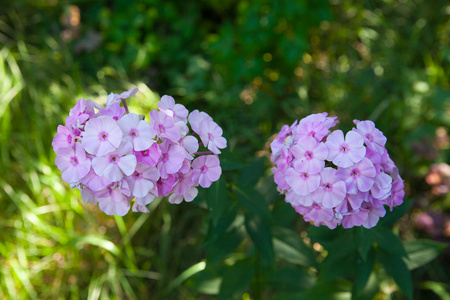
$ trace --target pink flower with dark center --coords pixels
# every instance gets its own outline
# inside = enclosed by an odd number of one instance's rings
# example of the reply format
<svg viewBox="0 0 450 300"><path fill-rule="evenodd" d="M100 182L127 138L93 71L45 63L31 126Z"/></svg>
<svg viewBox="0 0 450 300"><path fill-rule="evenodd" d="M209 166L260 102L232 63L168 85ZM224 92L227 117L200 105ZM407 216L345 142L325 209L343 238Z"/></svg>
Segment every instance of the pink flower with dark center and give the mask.
<svg viewBox="0 0 450 300"><path fill-rule="evenodd" d="M179 104L175 104L175 101L173 97L167 95L163 95L161 99L162 100L158 103L158 107L161 111L174 118L176 122L181 121L185 123L187 122L188 111L183 105Z"/></svg>
<svg viewBox="0 0 450 300"><path fill-rule="evenodd" d="M220 149L226 148L227 144L226 138L222 137L223 132L221 128L215 122L211 120L205 119L200 124L200 131L199 135L202 141L203 145L215 154L219 154L221 153Z"/></svg>
<svg viewBox="0 0 450 300"><path fill-rule="evenodd" d="M64 127L66 126L59 125L57 129L57 133L54 138L52 142L53 149L55 153L61 148L72 148L74 147L75 139L76 135L72 128Z"/></svg>
<svg viewBox="0 0 450 300"><path fill-rule="evenodd" d="M314 121L310 122L301 122L297 128L295 134L295 139L297 142L301 139L305 137L310 137L314 138L318 141L321 141L327 134L329 130L325 127L321 121Z"/></svg>
<svg viewBox="0 0 450 300"><path fill-rule="evenodd" d="M126 110L117 103L114 103L114 104L110 106L107 108L101 108L100 111L99 115L104 115L112 117L115 121L116 121L120 119L124 116Z"/></svg>
<svg viewBox="0 0 450 300"><path fill-rule="evenodd" d="M295 193L301 196L307 195L315 191L319 187L320 183L320 176L316 174L311 174L305 171L300 171L293 168L289 168L286 172L286 181Z"/></svg>
<svg viewBox="0 0 450 300"><path fill-rule="evenodd" d="M166 138L176 143L180 140L181 136L178 127L176 126L174 118L160 111L152 110L150 113L150 120L153 131L159 139Z"/></svg>
<svg viewBox="0 0 450 300"><path fill-rule="evenodd" d="M130 113L122 117L117 123L121 129L123 134L123 139L132 143L134 151L143 151L149 148L155 141L152 139L156 136L152 129L151 125L143 120L140 120L138 115Z"/></svg>
<svg viewBox="0 0 450 300"><path fill-rule="evenodd" d="M81 143L86 151L91 154L99 156L102 156L118 148L121 142L122 138L122 131L116 123L111 117L107 116L101 116L94 119L89 120L86 124L84 129L85 131Z"/></svg>
<svg viewBox="0 0 450 300"><path fill-rule="evenodd" d="M124 175L128 176L132 174L135 170L137 162L135 156L133 155L131 143L125 141L120 144L118 149L114 151L107 154L106 156L94 157L92 162L92 166L95 172L99 175L104 177L109 180L113 182L120 181L124 176Z"/></svg>
<svg viewBox="0 0 450 300"><path fill-rule="evenodd" d="M327 160L332 161L335 165L339 167L346 168L351 166L355 163L360 162L364 157L366 153L366 149L364 146L364 140L362 136L358 133L353 131L348 132L344 141L344 136L342 130L336 130L329 135L325 143L329 151L328 155Z"/></svg>
<svg viewBox="0 0 450 300"><path fill-rule="evenodd" d="M55 163L59 170L63 171L62 176L63 180L69 183L77 183L85 176L89 173L91 166L91 162L86 156L86 154L83 148L79 143L75 143L75 148L62 148L58 149L56 158Z"/></svg>
<svg viewBox="0 0 450 300"><path fill-rule="evenodd" d="M206 155L204 156L200 156L195 159L192 163L192 177L194 182L198 182L202 187L206 188L210 186L213 182L219 179L222 172L219 159L213 155Z"/></svg>
<svg viewBox="0 0 450 300"><path fill-rule="evenodd" d="M314 137L306 136L299 140L298 144L294 145L290 150L290 151L294 156L297 159L294 163L296 169L300 171L305 171L311 174L317 174L324 168L325 164L325 160L328 154L328 149L324 143L319 143Z"/></svg>
<svg viewBox="0 0 450 300"><path fill-rule="evenodd" d="M116 214L119 216L124 216L129 210L130 204L126 197L131 195L128 185L126 181L120 181L109 186L104 190L97 193L97 198L100 210L108 215L112 215Z"/></svg>
<svg viewBox="0 0 450 300"><path fill-rule="evenodd" d="M175 183L176 178L175 175L171 174L166 178L160 178L157 182L157 187L158 197L163 197L171 193L173 187Z"/></svg>
<svg viewBox="0 0 450 300"><path fill-rule="evenodd" d="M134 151L134 156L135 154L138 163L143 163L151 167L156 165L157 164L162 153L158 143L153 143L150 148L147 149L142 151Z"/></svg>
<svg viewBox="0 0 450 300"><path fill-rule="evenodd" d="M387 140L381 131L375 128L375 124L371 121L367 120L368 121L359 121L355 120L354 122L357 126L357 128L352 129L362 135L367 146L371 148L381 154L383 154L385 150L385 144Z"/></svg>
<svg viewBox="0 0 450 300"><path fill-rule="evenodd" d="M328 167L324 168L320 174L321 178L321 182L319 188L311 195L317 203L321 203L324 207L329 208L335 207L341 203L344 199L346 195L346 189L344 181L338 181L336 178L336 170L332 168Z"/></svg>
<svg viewBox="0 0 450 300"><path fill-rule="evenodd" d="M358 191L365 192L369 191L372 187L374 183L374 179L376 175L376 171L371 161L365 158L359 162L349 168L339 168L337 172L337 178L344 181L346 185L347 193L352 194L357 194Z"/></svg>
<svg viewBox="0 0 450 300"><path fill-rule="evenodd" d="M180 169L182 167L185 156L185 152L183 147L182 147L177 144L172 144L169 140L165 140L160 146L161 152L161 156L158 164L157 165L159 171L162 178L167 178L168 175L177 173Z"/></svg>
<svg viewBox="0 0 450 300"><path fill-rule="evenodd" d="M133 196L138 197L145 197L153 188L156 183L156 181L160 178L159 173L156 167L151 167L144 164L136 164L136 170L130 175L125 178L129 186L131 192Z"/></svg>

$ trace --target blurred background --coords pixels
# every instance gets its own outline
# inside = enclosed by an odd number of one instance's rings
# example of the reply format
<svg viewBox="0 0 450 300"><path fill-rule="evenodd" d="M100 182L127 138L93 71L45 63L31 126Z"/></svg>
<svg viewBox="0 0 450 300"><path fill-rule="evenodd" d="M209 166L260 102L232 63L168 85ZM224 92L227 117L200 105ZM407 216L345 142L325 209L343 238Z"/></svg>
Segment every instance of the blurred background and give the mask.
<svg viewBox="0 0 450 300"><path fill-rule="evenodd" d="M387 148L405 181L407 213L390 227L402 240L413 241L427 239L429 243L450 241L450 2L443 0L385 0L363 1L337 0L210 0L163 1L159 0L77 0L2 0L0 7L0 298L5 299L143 299L271 299L284 293L314 287L317 269L312 266L328 255L321 244L309 241L307 224L286 205L274 189L264 193L264 187L273 187L267 153L270 140L282 127L310 114L326 111L340 120L339 129L350 130L353 119L372 119L388 139ZM72 190L60 177L61 173L55 166L51 142L59 124L63 124L71 108L83 96L104 104L110 92L118 93L138 86L140 93L128 100L131 111L148 114L163 94L171 95L190 110L197 109L207 112L222 127L229 146L223 155L224 179L209 191L203 191L193 204L170 205L164 198L150 204L151 214L130 213L123 218L106 216L95 206L82 203L78 190ZM294 259L297 252L283 252L279 242L274 244L277 267L261 278L257 269L248 273L248 264L260 258L251 243L258 245L258 232L240 218L244 213L230 190L242 170L241 178L256 176L254 182L267 200L272 223L295 230L309 248L315 260L298 268ZM422 259L422 265L410 266L415 299L450 299L450 250L441 248ZM228 191L218 199L230 202L234 212L230 227L221 229L213 220L207 204L222 187ZM402 299L403 295L394 281L375 266L376 286L369 299ZM351 299L350 275L335 285L325 284L322 290L331 290L328 298Z"/></svg>

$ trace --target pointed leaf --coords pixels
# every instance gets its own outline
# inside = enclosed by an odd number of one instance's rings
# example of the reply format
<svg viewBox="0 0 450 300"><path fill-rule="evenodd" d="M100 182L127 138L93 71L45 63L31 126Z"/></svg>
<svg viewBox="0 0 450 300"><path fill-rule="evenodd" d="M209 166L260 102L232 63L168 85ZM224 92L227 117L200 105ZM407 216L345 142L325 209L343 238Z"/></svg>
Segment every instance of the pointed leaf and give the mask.
<svg viewBox="0 0 450 300"><path fill-rule="evenodd" d="M263 175L265 169L264 167L265 157L259 157L255 159L252 162L244 168L239 178L239 184L242 186L246 186L253 187Z"/></svg>
<svg viewBox="0 0 450 300"><path fill-rule="evenodd" d="M307 267L314 266L312 267L317 267L316 256L312 248L306 245L303 240L298 233L286 228L280 227L274 227L272 231L274 238L273 242L276 256L286 261L291 263L296 264Z"/></svg>
<svg viewBox="0 0 450 300"><path fill-rule="evenodd" d="M217 225L218 220L224 213L228 206L234 203L228 198L225 180L222 178L216 182L212 184L208 190L207 195L207 199L208 209L210 213L210 216L212 220L214 225Z"/></svg>
<svg viewBox="0 0 450 300"><path fill-rule="evenodd" d="M413 285L412 278L411 274L403 260L401 256L392 254L382 250L383 249L378 249L377 253L379 260L387 272L395 281L406 297L408 299L413 300Z"/></svg>
<svg viewBox="0 0 450 300"><path fill-rule="evenodd" d="M246 188L244 189L239 187L235 187L235 193L239 204L246 210L248 214L250 214L258 216L265 220L271 220L271 214L268 206L266 202L264 201L262 196L255 190L251 188Z"/></svg>
<svg viewBox="0 0 450 300"><path fill-rule="evenodd" d="M262 260L269 266L274 264L275 260L274 249L273 245L271 229L268 223L258 216L254 215L245 215L245 226L248 233L261 255Z"/></svg>
<svg viewBox="0 0 450 300"><path fill-rule="evenodd" d="M405 249L408 254L408 259L404 259L405 262L409 270L412 270L428 263L437 257L443 250L449 246L448 244L440 243L435 242L430 240L413 240L411 241L404 242Z"/></svg>
<svg viewBox="0 0 450 300"><path fill-rule="evenodd" d="M219 300L225 300L236 299L240 298L250 284L253 278L254 270L254 261L247 259L236 262L233 266L228 267L225 271L220 288L219 294L217 298Z"/></svg>

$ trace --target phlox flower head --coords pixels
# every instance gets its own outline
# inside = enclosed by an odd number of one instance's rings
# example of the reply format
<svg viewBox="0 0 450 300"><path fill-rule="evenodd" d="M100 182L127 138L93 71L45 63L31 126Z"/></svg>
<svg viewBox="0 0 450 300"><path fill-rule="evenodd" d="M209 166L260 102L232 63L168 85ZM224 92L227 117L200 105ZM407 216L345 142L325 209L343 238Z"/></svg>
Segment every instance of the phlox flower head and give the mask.
<svg viewBox="0 0 450 300"><path fill-rule="evenodd" d="M149 213L147 206L157 197L167 197L168 202L175 204L192 201L198 194L198 186L206 188L219 179L221 174L220 162L218 155L227 143L221 128L207 113L196 110L190 114L188 110L169 96L163 96L158 104L159 110L154 110L149 113L150 119L129 112L125 100L137 93L137 89L133 89L120 94L109 93L105 108L90 100L80 99L71 110L64 126L60 125L52 142L52 146L56 154L55 164L62 172L62 179L68 182L71 187L79 188L83 202L96 205L106 214L123 216L132 208L133 212Z"/></svg>
<svg viewBox="0 0 450 300"><path fill-rule="evenodd" d="M390 158L385 147L386 139L381 131L377 129L372 121L355 121L356 127L345 134L340 130L331 130L338 122L337 117L328 117L327 112L308 116L298 122L294 122L291 126L284 125L278 135L271 143L271 161L275 165L272 170L279 191L286 196L285 201L291 204L299 214L303 215L305 221L312 222L316 226L326 226L333 229L340 225L346 228L361 226L368 228L374 227L385 214L385 206L391 208L401 204L405 195L403 182L394 163Z"/></svg>

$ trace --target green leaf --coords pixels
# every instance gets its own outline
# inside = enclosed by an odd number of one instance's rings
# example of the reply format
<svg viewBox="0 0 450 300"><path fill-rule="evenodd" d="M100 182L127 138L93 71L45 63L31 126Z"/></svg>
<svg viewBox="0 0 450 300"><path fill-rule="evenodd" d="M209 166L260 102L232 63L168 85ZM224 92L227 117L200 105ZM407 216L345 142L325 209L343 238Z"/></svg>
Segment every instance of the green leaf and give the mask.
<svg viewBox="0 0 450 300"><path fill-rule="evenodd" d="M229 205L233 203L228 197L227 192L225 180L222 178L216 182L208 189L207 196L207 201L209 213L214 225L218 225L217 224L220 218L224 213Z"/></svg>
<svg viewBox="0 0 450 300"><path fill-rule="evenodd" d="M343 280L337 280L331 281L317 283L311 288L305 291L296 293L282 293L278 294L274 297L270 298L270 300L325 300L323 299L330 300L328 299L337 300L346 300L350 299L350 294L351 286L350 282Z"/></svg>
<svg viewBox="0 0 450 300"><path fill-rule="evenodd" d="M392 211L387 211L386 215L382 218L380 220L377 226L378 227L382 226L386 227L390 227L402 217L411 208L414 202L412 199L404 199L404 202L400 206L394 207Z"/></svg>
<svg viewBox="0 0 450 300"><path fill-rule="evenodd" d="M404 242L404 246L406 251L408 255L408 258L404 260L409 270L412 270L422 266L428 263L434 259L438 256L440 252L449 246L448 244L440 243L435 242L430 240L413 240L411 241Z"/></svg>
<svg viewBox="0 0 450 300"><path fill-rule="evenodd" d="M268 223L266 222L260 217L256 215L248 215L248 213L245 217L245 226L248 233L261 255L261 259L269 266L273 265L275 261L274 249L273 245L271 229Z"/></svg>
<svg viewBox="0 0 450 300"><path fill-rule="evenodd" d="M320 266L319 277L321 280L328 281L335 280L339 278L344 277L355 271L356 266L357 252L353 232L346 230L341 232L337 237L332 244L325 248L328 252L328 256L324 260Z"/></svg>
<svg viewBox="0 0 450 300"><path fill-rule="evenodd" d="M429 282L424 282L421 284L421 288L423 289L427 289L432 291L437 295L439 296L441 300L450 300L450 294L448 290L449 288L447 284L438 282L428 281Z"/></svg>
<svg viewBox="0 0 450 300"><path fill-rule="evenodd" d="M367 256L373 245L374 239L373 229L367 229L363 227L356 227L358 228L354 228L355 235L355 239L357 247L358 252L363 260L366 260Z"/></svg>
<svg viewBox="0 0 450 300"><path fill-rule="evenodd" d="M401 241L398 236L397 236L389 229L382 226L377 226L372 232L374 236L374 240L378 245L382 249L391 255L407 257L407 254Z"/></svg>
<svg viewBox="0 0 450 300"><path fill-rule="evenodd" d="M244 164L239 162L237 157L234 156L232 152L228 151L223 151L221 155L220 156L220 161L221 167L223 171L231 171L241 169L245 167L246 165Z"/></svg>
<svg viewBox="0 0 450 300"><path fill-rule="evenodd" d="M293 208L290 204L282 200L283 201L279 201L275 202L272 208L272 218L275 225L285 227L292 227L293 222L299 217L297 212Z"/></svg>
<svg viewBox="0 0 450 300"><path fill-rule="evenodd" d="M299 234L289 229L281 227L275 227L271 230L274 237L273 242L276 256L286 261L291 263L296 264L307 267L317 267L318 265L316 260L316 256L312 248L306 245L303 240L299 235Z"/></svg>
<svg viewBox="0 0 450 300"><path fill-rule="evenodd" d="M235 187L235 193L239 204L246 210L248 214L259 216L265 220L271 220L271 214L268 206L261 195L255 190L251 188L242 189L239 187Z"/></svg>
<svg viewBox="0 0 450 300"><path fill-rule="evenodd" d="M225 270L217 300L227 300L240 298L250 284L253 278L254 272L254 260L245 259L238 261L233 265L229 267Z"/></svg>
<svg viewBox="0 0 450 300"><path fill-rule="evenodd" d="M315 283L315 279L314 275L307 271L303 269L297 268L284 267L271 272L269 277L264 280L264 285L274 288L278 292L299 292L305 289L313 287Z"/></svg>
<svg viewBox="0 0 450 300"><path fill-rule="evenodd" d="M239 184L242 186L247 186L251 187L255 186L258 181L262 176L264 172L265 168L264 167L265 157L259 157L255 159L249 164L249 165L244 168L239 178Z"/></svg>
<svg viewBox="0 0 450 300"><path fill-rule="evenodd" d="M233 228L233 229L216 237L208 242L205 246L208 255L207 260L210 264L221 260L229 256L239 245L243 239L242 235L237 228Z"/></svg>
<svg viewBox="0 0 450 300"><path fill-rule="evenodd" d="M413 285L412 278L411 274L403 260L401 256L392 254L382 250L383 249L378 249L377 253L379 260L387 272L395 281L406 297L408 299L413 300Z"/></svg>
<svg viewBox="0 0 450 300"><path fill-rule="evenodd" d="M274 183L273 175L269 175L271 176L266 176L261 179L258 183L256 187L256 189L263 197L263 198L268 205L272 204L276 202L280 199L280 193L277 189L277 186L275 182ZM295 210L291 208L294 212Z"/></svg>
<svg viewBox="0 0 450 300"><path fill-rule="evenodd" d="M368 252L365 259L358 258L356 262L356 273L355 280L352 291L352 299L359 299L359 298L367 284L370 275L372 271L374 266L375 260L374 249L373 251Z"/></svg>

